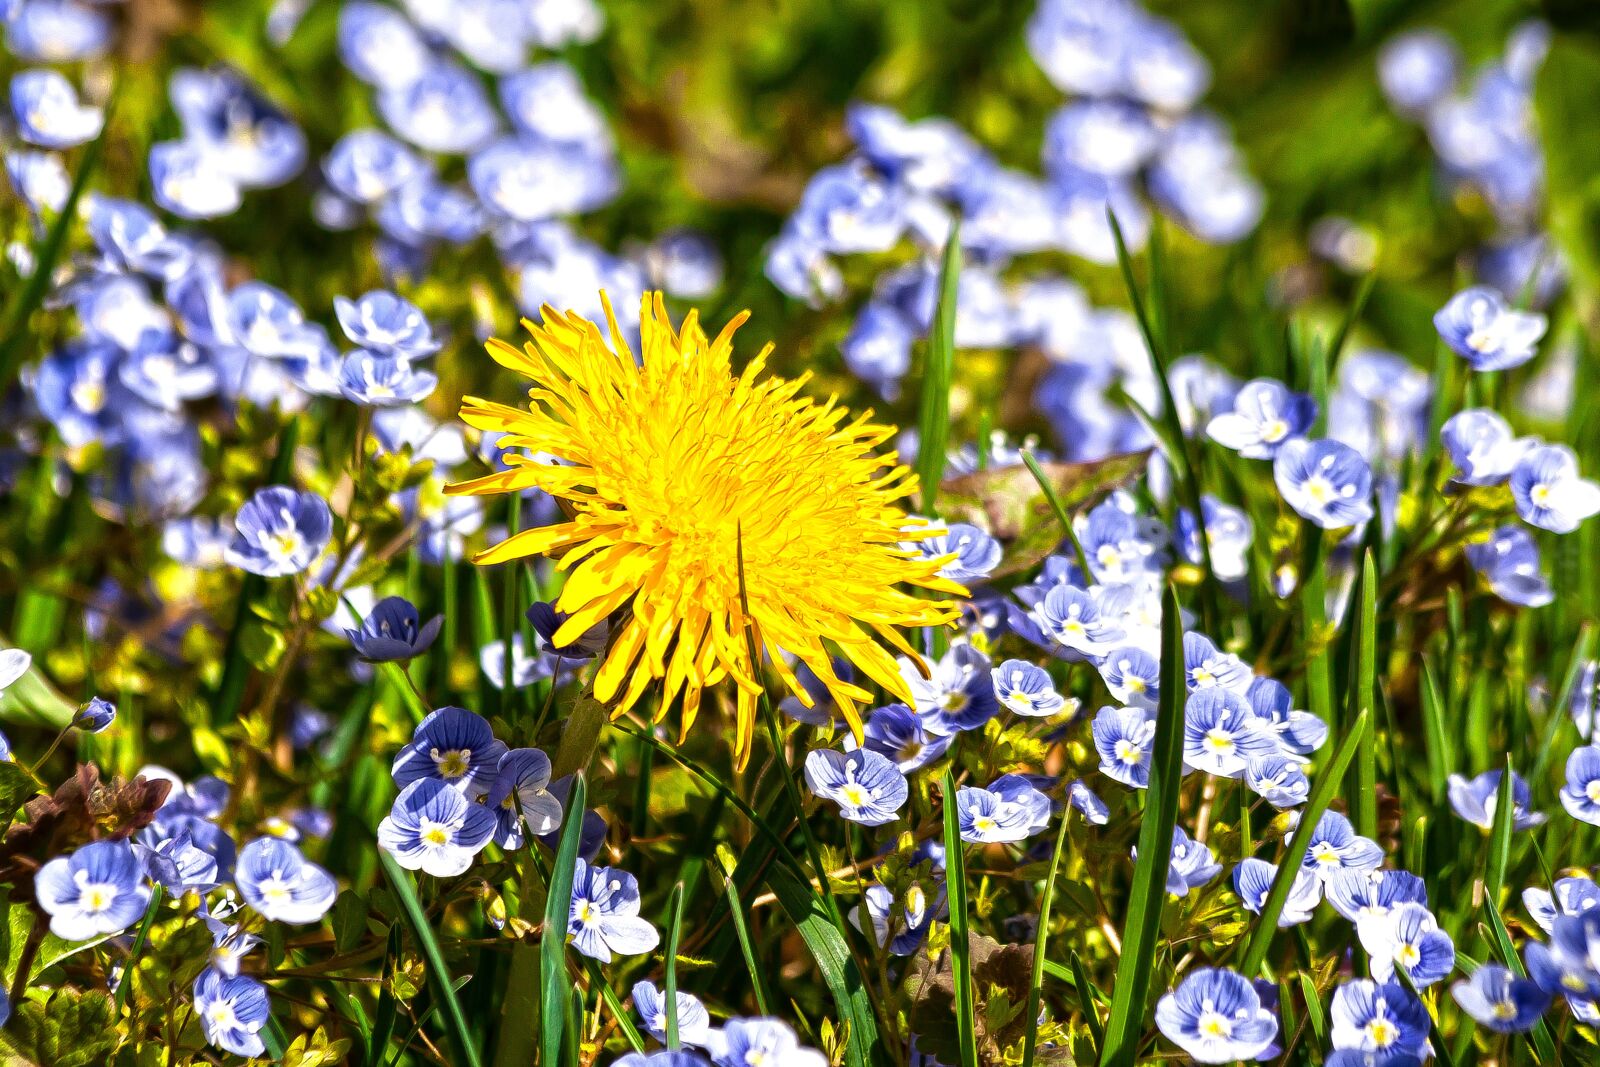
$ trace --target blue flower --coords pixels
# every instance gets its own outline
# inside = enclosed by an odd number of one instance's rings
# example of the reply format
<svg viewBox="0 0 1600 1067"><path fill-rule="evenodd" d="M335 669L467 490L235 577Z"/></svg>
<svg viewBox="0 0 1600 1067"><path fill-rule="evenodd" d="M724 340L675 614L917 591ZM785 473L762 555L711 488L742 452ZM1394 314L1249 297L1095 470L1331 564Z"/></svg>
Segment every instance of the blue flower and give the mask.
<svg viewBox="0 0 1600 1067"><path fill-rule="evenodd" d="M1113 650L1100 660L1098 667L1104 681L1114 697L1126 704L1153 711L1157 706L1159 695L1160 666L1156 657L1140 648L1128 646Z"/></svg>
<svg viewBox="0 0 1600 1067"><path fill-rule="evenodd" d="M1086 518L1079 516L1073 523L1095 579L1100 582L1114 584L1129 582L1144 574L1158 569L1160 560L1158 531L1148 523L1125 509L1113 497L1091 510Z"/></svg>
<svg viewBox="0 0 1600 1067"><path fill-rule="evenodd" d="M451 877L464 873L477 855L494 835L498 825L495 810L470 801L459 791L434 778L421 778L406 786L395 801L391 811L379 824L377 835L379 845L393 856L400 866L440 877Z"/></svg>
<svg viewBox="0 0 1600 1067"><path fill-rule="evenodd" d="M876 168L896 182L916 190L928 192L948 192L965 176L987 164L986 153L955 123L939 117L909 123L901 114L886 106L859 102L849 105L846 114L846 130L861 152Z"/></svg>
<svg viewBox="0 0 1600 1067"><path fill-rule="evenodd" d="M644 261L652 282L670 295L683 299L700 299L712 295L721 285L724 273L724 263L716 247L709 238L697 232L685 229L674 229L660 235L644 252Z"/></svg>
<svg viewBox="0 0 1600 1067"><path fill-rule="evenodd" d="M1517 438L1504 418L1491 409L1468 409L1457 413L1445 422L1440 431L1441 442L1458 469L1454 481L1473 486L1493 486L1505 482L1524 455L1536 445L1532 438Z"/></svg>
<svg viewBox="0 0 1600 1067"><path fill-rule="evenodd" d="M1498 792L1504 771L1491 769L1469 780L1458 774L1450 774L1448 792L1452 809L1461 818L1486 830L1493 829ZM1530 812L1531 792L1526 782L1512 771L1513 827L1517 830L1527 830L1544 823L1548 817L1542 813Z"/></svg>
<svg viewBox="0 0 1600 1067"><path fill-rule="evenodd" d="M377 98L378 109L389 126L412 144L427 151L444 154L460 154L473 151L491 138L499 125L496 112L479 80L463 67L449 61L434 61L414 79L401 84L383 86Z"/></svg>
<svg viewBox="0 0 1600 1067"><path fill-rule="evenodd" d="M556 636L569 618L567 613L556 610L551 603L539 601L532 604L526 611L526 616L536 632L553 653L567 660L589 660L604 651L609 641L610 633L609 621L603 619L582 633L563 643L557 641Z"/></svg>
<svg viewBox="0 0 1600 1067"><path fill-rule="evenodd" d="M862 905L852 910L849 916L853 925L864 932L862 914L863 908L871 924L874 940L880 946L886 946L892 955L911 956L924 942L933 922L942 920L949 914L943 882L936 882L931 894L919 883L913 883L897 903L889 887L876 883L867 886L863 894Z"/></svg>
<svg viewBox="0 0 1600 1067"><path fill-rule="evenodd" d="M413 304L387 291L374 289L354 301L336 295L334 302L337 317L342 330L353 343L366 350L385 356L419 359L434 354L442 345L434 339L429 322Z"/></svg>
<svg viewBox="0 0 1600 1067"><path fill-rule="evenodd" d="M864 166L848 163L818 170L809 181L790 224L799 233L825 251L834 253L884 252L897 243L905 227L904 197L900 188L882 180Z"/></svg>
<svg viewBox="0 0 1600 1067"><path fill-rule="evenodd" d="M616 1058L611 1067L711 1067L710 1061L699 1054L688 1050L675 1050L663 1048L647 1052L630 1052ZM721 1034L713 1029L711 1036L715 1038Z"/></svg>
<svg viewBox="0 0 1600 1067"><path fill-rule="evenodd" d="M998 708L989 659L966 642L955 642L926 677L910 659L903 657L899 660L900 671L913 696L913 708L922 719L929 735L946 736L980 727L997 713Z"/></svg>
<svg viewBox="0 0 1600 1067"><path fill-rule="evenodd" d="M50 149L67 149L91 140L99 134L104 119L101 109L80 104L76 90L64 76L53 69L24 70L13 76L10 85L11 110L20 137L31 144Z"/></svg>
<svg viewBox="0 0 1600 1067"><path fill-rule="evenodd" d="M241 960L263 941L261 937L248 931L243 924L231 924L225 920L233 913L224 905L218 905L201 916L212 935L213 944L209 958L211 967L225 977L234 977L239 973Z"/></svg>
<svg viewBox="0 0 1600 1067"><path fill-rule="evenodd" d="M1277 874L1278 867L1266 861L1252 857L1242 860L1235 868L1233 874L1233 887L1246 910L1259 915ZM1278 927L1283 928L1309 921L1315 908L1322 896L1322 886L1314 875L1303 868L1297 873L1278 920Z"/></svg>
<svg viewBox="0 0 1600 1067"><path fill-rule="evenodd" d="M1463 1010L1481 1025L1500 1033L1524 1032L1533 1028L1549 1005L1551 996L1531 979L1518 977L1501 964L1489 963L1479 966L1470 979L1454 983L1451 989L1453 997Z"/></svg>
<svg viewBox="0 0 1600 1067"><path fill-rule="evenodd" d="M1328 725L1310 712L1294 709L1292 697L1287 687L1274 679L1258 676L1252 679L1246 694L1252 709L1261 723L1276 733L1280 745L1285 751L1298 756L1309 756L1325 742L1328 735Z"/></svg>
<svg viewBox="0 0 1600 1067"><path fill-rule="evenodd" d="M326 502L314 492L299 492L287 486L271 486L260 490L241 507L234 521L236 533L225 554L228 564L267 578L302 573L322 554L332 536L332 515Z"/></svg>
<svg viewBox="0 0 1600 1067"><path fill-rule="evenodd" d="M503 77L498 86L500 99L514 126L522 133L556 144L602 147L610 146L611 136L604 115L587 96L576 72L569 64L558 60L539 63Z"/></svg>
<svg viewBox="0 0 1600 1067"><path fill-rule="evenodd" d="M211 1045L237 1055L252 1058L266 1056L266 1048L258 1033L269 1020L270 1006L267 988L256 979L239 975L227 976L213 968L208 968L200 974L193 987L195 1012Z"/></svg>
<svg viewBox="0 0 1600 1067"><path fill-rule="evenodd" d="M1274 462L1274 478L1281 495L1294 511L1307 520L1325 529L1338 529L1361 525L1371 518L1371 470L1364 458L1349 446L1334 440L1309 441L1297 439L1287 443L1280 449Z"/></svg>
<svg viewBox="0 0 1600 1067"><path fill-rule="evenodd" d="M505 849L520 848L524 839L524 827L536 837L551 833L560 827L563 815L562 803L549 791L551 764L545 753L537 748L510 749L500 760L497 776L486 798L487 805L497 820L495 842Z"/></svg>
<svg viewBox="0 0 1600 1067"><path fill-rule="evenodd" d="M1054 585L1033 609L1031 615L1046 638L1063 648L1087 657L1098 657L1125 639L1126 633L1115 618L1103 616L1098 598L1074 585Z"/></svg>
<svg viewBox="0 0 1600 1067"><path fill-rule="evenodd" d="M578 855L591 862L604 842L608 829L605 819L594 809L587 809L583 812ZM550 783L548 790L555 801L565 809L570 793L572 778L570 774ZM537 840L552 852L558 848L560 829L556 828L545 834L539 835Z"/></svg>
<svg viewBox="0 0 1600 1067"><path fill-rule="evenodd" d="M425 652L436 639L443 621L443 615L437 615L422 626L417 608L405 597L391 596L379 601L370 611L358 630L345 629L345 633L359 655L372 662L384 662L408 660Z"/></svg>
<svg viewBox="0 0 1600 1067"><path fill-rule="evenodd" d="M1324 812L1313 830L1303 862L1304 866L1317 872L1319 878L1326 884L1340 871L1359 870L1376 870L1385 858L1382 848L1372 840L1356 834L1348 818L1338 812L1329 810Z"/></svg>
<svg viewBox="0 0 1600 1067"><path fill-rule="evenodd" d="M1213 574L1222 582L1237 582L1249 573L1249 551L1253 538L1253 525L1247 513L1242 509L1226 505L1207 493L1202 497L1201 507ZM1200 532L1191 509L1180 508L1176 514L1175 541L1184 559L1197 567L1204 563L1204 555L1199 540Z"/></svg>
<svg viewBox="0 0 1600 1067"><path fill-rule="evenodd" d="M509 684L511 688L523 688L552 675L554 668L553 658L543 652L528 656L522 634L519 630L511 634L511 656ZM486 679L497 689L507 688L506 643L502 640L495 640L484 645L479 652L479 665Z"/></svg>
<svg viewBox="0 0 1600 1067"><path fill-rule="evenodd" d="M170 412L178 412L186 401L214 395L218 384L217 369L207 353L194 344L180 340L177 335L169 332L145 331L134 348L118 367L118 377L121 383L145 402Z"/></svg>
<svg viewBox="0 0 1600 1067"><path fill-rule="evenodd" d="M1426 1054L1431 1021L1423 1003L1396 982L1377 983L1371 980L1356 980L1343 983L1335 992L1330 1008L1331 1042L1334 1048L1385 1053L1401 1053L1420 1057Z"/></svg>
<svg viewBox="0 0 1600 1067"><path fill-rule="evenodd" d="M1294 393L1279 381L1263 378L1246 383L1235 397L1233 410L1214 416L1206 427L1206 434L1219 444L1236 451L1246 458L1273 459L1284 442L1307 433L1316 416L1316 403L1309 395Z"/></svg>
<svg viewBox="0 0 1600 1067"><path fill-rule="evenodd" d="M953 554L954 558L941 567L939 574L962 585L970 586L985 579L999 563L1002 555L1000 544L983 530L969 524L955 523L929 537L913 543L912 547L925 558L937 558Z"/></svg>
<svg viewBox="0 0 1600 1067"><path fill-rule="evenodd" d="M1252 983L1236 972L1224 969L1200 968L1187 975L1175 990L1161 997L1154 1015L1160 1032L1198 1062L1219 1064L1259 1058L1272 1043L1278 1034L1278 1020L1273 1013L1264 1008Z"/></svg>
<svg viewBox="0 0 1600 1067"><path fill-rule="evenodd" d="M1551 932L1558 915L1578 916L1600 903L1600 886L1587 876L1570 876L1556 879L1554 893L1535 887L1526 888L1522 895L1523 903L1538 925L1547 933Z"/></svg>
<svg viewBox="0 0 1600 1067"><path fill-rule="evenodd" d="M795 1032L785 1023L775 1018L754 1017L729 1019L723 1029L723 1039L713 1058L720 1067L749 1067L758 1063L764 1067L826 1067L827 1059L815 1050L800 1046Z"/></svg>
<svg viewBox="0 0 1600 1067"><path fill-rule="evenodd" d="M803 767L809 789L818 797L839 803L842 818L870 826L880 825L894 821L908 797L908 784L905 777L888 758L874 751L862 748L846 754L832 749L819 749L808 753Z"/></svg>
<svg viewBox="0 0 1600 1067"><path fill-rule="evenodd" d="M1352 869L1336 871L1325 879L1326 898L1338 913L1351 922L1359 923L1366 918L1385 915L1392 909L1406 903L1428 904L1427 891L1422 879L1409 872L1398 870Z"/></svg>
<svg viewBox="0 0 1600 1067"><path fill-rule="evenodd" d="M879 300L869 300L857 315L848 333L840 343L840 350L848 369L858 378L877 389L883 397L892 400L898 397L900 381L911 368L911 345L918 335L917 327L907 320L900 310Z"/></svg>
<svg viewBox="0 0 1600 1067"><path fill-rule="evenodd" d="M470 185L484 205L500 215L523 223L586 212L602 206L614 197L620 182L616 164L607 148L600 150L584 145L560 145L521 135L509 135L495 140L470 157L467 174Z"/></svg>
<svg viewBox="0 0 1600 1067"><path fill-rule="evenodd" d="M307 151L306 138L297 125L233 70L219 66L204 70L180 69L172 74L169 93L183 125L184 143L197 154L205 166L244 189L281 185L303 169Z"/></svg>
<svg viewBox="0 0 1600 1067"><path fill-rule="evenodd" d="M1069 784L1067 793L1068 801L1074 809L1078 810L1086 821L1094 825L1104 825L1109 822L1110 814L1109 806L1081 779L1076 779Z"/></svg>
<svg viewBox="0 0 1600 1067"><path fill-rule="evenodd" d="M1191 692L1217 687L1242 695L1248 691L1253 676L1249 667L1237 655L1221 652L1206 636L1192 631L1185 633L1183 641L1186 683Z"/></svg>
<svg viewBox="0 0 1600 1067"><path fill-rule="evenodd" d="M407 358L380 355L357 348L344 357L339 370L338 389L344 397L357 404L378 408L390 408L414 403L431 394L438 383L437 376L430 372L414 368Z"/></svg>
<svg viewBox="0 0 1600 1067"><path fill-rule="evenodd" d="M210 219L232 214L243 202L239 185L228 178L198 146L190 142L170 141L152 145L149 156L149 170L154 200L161 208L187 219Z"/></svg>
<svg viewBox="0 0 1600 1067"><path fill-rule="evenodd" d="M936 737L927 732L923 719L904 704L892 703L873 710L863 727L863 748L890 758L904 775L917 770L940 758L950 746L954 738L950 736Z"/></svg>
<svg viewBox="0 0 1600 1067"><path fill-rule="evenodd" d="M969 843L980 844L1022 841L1042 828L1032 806L1007 800L995 791L971 787L958 788L955 800L961 839ZM1048 820L1049 802L1045 799L1043 812Z"/></svg>
<svg viewBox="0 0 1600 1067"><path fill-rule="evenodd" d="M1524 947L1524 958L1528 975L1547 995L1562 995L1577 1019L1592 1026L1600 1019L1600 1006L1595 1001L1600 995L1600 973L1596 972L1590 955L1587 940L1580 932L1585 925L1574 917L1562 916L1561 920L1564 945L1553 936L1549 946L1529 940Z"/></svg>
<svg viewBox="0 0 1600 1067"><path fill-rule="evenodd" d="M1566 764L1566 783L1560 792L1560 799L1563 806L1574 818L1600 826L1600 749L1587 745L1576 748L1570 755Z"/></svg>
<svg viewBox="0 0 1600 1067"><path fill-rule="evenodd" d="M75 714L72 723L74 728L93 733L99 733L110 727L117 717L117 709L113 703L97 696L81 706Z"/></svg>
<svg viewBox="0 0 1600 1067"><path fill-rule="evenodd" d="M1204 843L1192 841L1181 827L1174 827L1170 864L1166 887L1168 893L1181 897L1213 880L1223 870L1211 849Z"/></svg>
<svg viewBox="0 0 1600 1067"><path fill-rule="evenodd" d="M71 180L59 155L48 152L33 152L17 150L6 154L4 161L8 179L14 191L28 206L30 211L38 220L46 211L60 213L70 192Z"/></svg>
<svg viewBox="0 0 1600 1067"><path fill-rule="evenodd" d="M1241 777L1250 762L1279 753L1275 733L1263 727L1243 697L1233 691L1216 686L1192 691L1186 703L1184 725L1184 761L1187 766L1223 777Z"/></svg>
<svg viewBox="0 0 1600 1067"><path fill-rule="evenodd" d="M1461 59L1454 42L1444 33L1429 28L1402 32L1389 40L1378 52L1378 74L1379 82L1392 107L1404 114L1420 116L1451 93L1454 88Z"/></svg>
<svg viewBox="0 0 1600 1067"><path fill-rule="evenodd" d="M639 917L640 895L637 882L633 875L619 869L592 866L580 858L575 867L568 931L574 948L582 954L609 963L613 954L638 955L652 951L659 943L659 934L649 922Z"/></svg>
<svg viewBox="0 0 1600 1067"><path fill-rule="evenodd" d="M347 68L359 79L378 88L401 88L414 82L432 62L431 53L412 22L391 6L366 0L354 0L341 6L338 25L338 43L341 58Z"/></svg>
<svg viewBox="0 0 1600 1067"><path fill-rule="evenodd" d="M415 729L412 741L397 753L391 769L394 780L402 788L420 779L437 779L474 799L488 792L498 774L500 761L507 751L505 744L496 738L488 722L477 714L459 707L445 707L430 713Z"/></svg>
<svg viewBox="0 0 1600 1067"><path fill-rule="evenodd" d="M107 840L88 843L69 855L50 860L35 874L34 891L40 907L50 916L50 931L66 941L86 941L101 935L120 933L141 918L151 897L143 868L130 843L125 840Z"/></svg>
<svg viewBox="0 0 1600 1067"><path fill-rule="evenodd" d="M1539 313L1519 311L1509 306L1503 296L1495 290L1479 286L1460 291L1433 317L1436 330L1448 346L1464 358L1476 371L1494 371L1514 367L1526 362L1534 356L1539 339L1544 335L1547 325L1546 317Z"/></svg>
<svg viewBox="0 0 1600 1067"><path fill-rule="evenodd" d="M263 837L250 842L240 852L235 875L235 882L244 901L266 919L294 924L317 923L334 903L338 889L336 881L326 870L306 860L295 845L275 837Z"/></svg>
<svg viewBox="0 0 1600 1067"><path fill-rule="evenodd" d="M1463 550L1467 560L1485 580L1494 594L1507 602L1524 607L1541 607L1553 601L1553 591L1541 570L1541 559L1538 545L1524 527L1508 525L1496 529L1487 540L1467 544Z"/></svg>
<svg viewBox="0 0 1600 1067"><path fill-rule="evenodd" d="M414 152L392 136L377 129L365 128L352 131L341 137L323 162L323 170L331 186L343 197L356 203L371 204L381 200L421 173L424 165Z"/></svg>
<svg viewBox="0 0 1600 1067"><path fill-rule="evenodd" d="M1600 485L1579 476L1577 460L1572 450L1563 445L1545 445L1530 449L1519 460L1510 475L1510 485L1519 515L1531 525L1559 534L1571 533L1586 519L1600 511Z"/></svg>
<svg viewBox="0 0 1600 1067"><path fill-rule="evenodd" d="M1356 923L1362 945L1371 956L1372 977L1380 981L1389 981L1396 966L1406 973L1414 986L1421 988L1443 979L1455 968L1455 948L1449 934L1440 929L1436 919L1424 904L1409 902L1395 905L1382 914L1367 915Z"/></svg>
<svg viewBox="0 0 1600 1067"><path fill-rule="evenodd" d="M1153 744L1156 727L1155 719L1144 709L1127 707L1119 708L1105 706L1100 709L1091 727L1094 744L1100 758L1100 771L1114 780L1131 787L1143 789L1148 787Z"/></svg>
<svg viewBox="0 0 1600 1067"><path fill-rule="evenodd" d="M22 61L60 63L101 57L108 49L113 39L113 27L110 15L98 6L75 0L28 0L5 19L6 45Z"/></svg>
<svg viewBox="0 0 1600 1067"><path fill-rule="evenodd" d="M675 996L678 1037L684 1044L706 1047L711 1035L710 1017L702 1002L689 993L679 990ZM667 1022L666 999L664 992L649 981L641 980L632 987L632 996L634 1007L643 1022L645 1031L662 1043L667 1040Z"/></svg>
<svg viewBox="0 0 1600 1067"><path fill-rule="evenodd" d="M1028 717L1049 717L1061 713L1066 705L1065 699L1057 692L1049 675L1043 668L1022 660L1010 659L990 671L997 699L1002 705L1016 714Z"/></svg>
<svg viewBox="0 0 1600 1067"><path fill-rule="evenodd" d="M1303 804L1309 797L1310 785L1301 761L1280 750L1269 754L1252 758L1246 764L1244 778L1251 789L1277 808L1289 808Z"/></svg>

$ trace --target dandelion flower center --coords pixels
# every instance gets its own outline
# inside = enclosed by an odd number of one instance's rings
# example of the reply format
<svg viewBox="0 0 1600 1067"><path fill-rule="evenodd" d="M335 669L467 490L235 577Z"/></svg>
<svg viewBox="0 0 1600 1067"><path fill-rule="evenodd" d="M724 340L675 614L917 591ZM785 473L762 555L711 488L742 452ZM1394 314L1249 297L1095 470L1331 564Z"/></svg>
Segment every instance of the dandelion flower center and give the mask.
<svg viewBox="0 0 1600 1067"><path fill-rule="evenodd" d="M567 576L556 607L569 615L553 639L565 644L624 608L594 679L594 696L624 715L656 680L663 684L658 718L681 697L683 731L694 722L703 689L730 678L737 687L736 758L747 759L761 685L748 648L750 639L806 707L815 704L781 654L789 653L815 674L858 736L865 690L838 677L832 661L838 655L906 704L914 701L890 649L920 661L898 628L947 624L957 615L954 602L917 597L906 585L961 596L965 588L938 573L953 556L926 557L904 544L938 533L913 519L896 502L917 490L917 478L894 455L875 452L896 430L799 394L805 381L763 377L765 349L738 375L732 370L732 337L744 314L710 339L692 311L675 331L658 293L644 299L637 361L608 312L610 344L593 322L546 307L523 351L496 340L488 348L498 362L532 380L528 411L466 397L461 418L481 430L505 433L509 469L448 488L451 493L491 493L540 488L562 501L570 520L522 532L476 557L483 564L548 553Z"/></svg>

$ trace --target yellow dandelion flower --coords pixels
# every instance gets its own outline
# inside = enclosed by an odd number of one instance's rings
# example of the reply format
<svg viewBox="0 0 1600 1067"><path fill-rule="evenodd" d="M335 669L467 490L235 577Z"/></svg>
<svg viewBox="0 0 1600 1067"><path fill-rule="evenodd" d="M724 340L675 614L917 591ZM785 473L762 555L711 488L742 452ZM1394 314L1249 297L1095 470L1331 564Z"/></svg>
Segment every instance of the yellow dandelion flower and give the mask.
<svg viewBox="0 0 1600 1067"><path fill-rule="evenodd" d="M622 716L656 680L663 684L658 719L681 696L684 732L697 714L703 690L729 678L737 688L737 760L747 760L760 684L748 637L801 702L813 704L781 653L788 653L815 673L859 737L861 704L872 695L836 674L830 657L841 653L866 677L907 703L912 698L891 648L922 663L897 628L949 624L957 615L954 601L919 597L905 585L962 596L967 590L938 574L942 562L905 547L926 532L896 502L917 490L917 477L891 453L875 452L896 429L800 395L804 381L761 376L770 344L737 376L731 366L733 332L749 317L745 311L710 340L692 310L675 332L659 294L646 294L641 317L642 360L634 359L607 304L610 347L595 323L545 306L542 326L524 321L535 340L520 350L498 339L487 346L494 360L531 380L528 411L466 396L460 417L479 430L503 432L503 444L554 460L507 454L510 469L446 488L453 494L502 493L536 487L556 496L570 520L520 532L474 558L480 565L550 553L567 576L555 608L570 615L554 638L564 644L624 608L594 679L594 696ZM748 617L741 602L741 552Z"/></svg>

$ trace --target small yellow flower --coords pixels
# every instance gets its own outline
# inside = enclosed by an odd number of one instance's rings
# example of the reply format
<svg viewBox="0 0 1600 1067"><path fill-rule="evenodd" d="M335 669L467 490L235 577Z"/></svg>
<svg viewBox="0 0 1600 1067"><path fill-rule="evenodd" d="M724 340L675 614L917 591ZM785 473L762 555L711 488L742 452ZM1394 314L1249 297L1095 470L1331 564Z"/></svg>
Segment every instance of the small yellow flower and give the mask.
<svg viewBox="0 0 1600 1067"><path fill-rule="evenodd" d="M504 445L537 455L507 454L510 469L447 488L456 495L542 489L559 499L570 520L518 533L475 557L481 565L548 552L568 574L555 608L570 614L555 639L565 644L620 609L627 609L594 678L595 697L624 715L657 679L664 683L658 719L681 695L685 733L698 712L702 690L730 677L737 688L737 761L748 759L760 682L748 652L747 631L791 691L809 707L813 702L782 655L785 651L813 670L859 737L859 705L872 695L836 675L830 656L841 653L864 675L904 702L912 700L891 648L922 663L897 628L948 624L958 615L954 601L920 598L903 585L965 596L964 588L938 574L945 558L927 559L904 544L925 534L897 501L917 491L917 477L891 453L874 451L897 431L836 405L799 396L804 381L761 376L770 344L737 376L731 370L732 334L749 316L742 312L711 341L692 310L675 332L659 294L646 294L641 317L642 360L635 360L606 304L611 346L594 323L545 307L542 326L525 321L535 340L521 351L497 339L487 345L494 360L532 380L527 411L467 396L460 416L478 430L505 432ZM741 604L741 552L749 617Z"/></svg>

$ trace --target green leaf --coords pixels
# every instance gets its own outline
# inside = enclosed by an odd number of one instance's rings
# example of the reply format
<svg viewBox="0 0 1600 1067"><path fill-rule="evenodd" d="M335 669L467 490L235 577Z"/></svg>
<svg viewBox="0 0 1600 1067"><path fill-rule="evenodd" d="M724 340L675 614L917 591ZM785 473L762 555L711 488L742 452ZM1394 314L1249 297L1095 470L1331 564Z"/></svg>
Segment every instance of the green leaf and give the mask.
<svg viewBox="0 0 1600 1067"><path fill-rule="evenodd" d="M942 797L943 817L943 839L946 857L946 878L954 988L954 1002L960 1067L977 1067L976 1025L970 954L969 921L965 876L965 846L960 836L956 785L951 767L947 766L944 773Z"/></svg>
<svg viewBox="0 0 1600 1067"><path fill-rule="evenodd" d="M949 397L953 379L955 322L961 255L958 221L952 224L941 262L938 300L926 349L927 361L922 382L917 460L922 492L921 506L925 515L935 515L941 477L945 468L949 428Z"/></svg>
<svg viewBox="0 0 1600 1067"><path fill-rule="evenodd" d="M1240 970L1245 977L1252 978L1258 975L1277 928L1278 920L1303 861L1318 822L1331 803L1339 784L1354 758L1363 733L1369 729L1371 711L1363 710L1351 726L1329 764L1320 772L1280 863L1271 888L1259 914L1255 932L1248 945Z"/></svg>
<svg viewBox="0 0 1600 1067"><path fill-rule="evenodd" d="M0 765L0 833L10 826L17 811L27 800L41 792L33 777L22 767L13 761L2 761Z"/></svg>
<svg viewBox="0 0 1600 1067"><path fill-rule="evenodd" d="M573 895L573 885L587 797L587 776L583 770L576 770L572 780L557 849L551 870L540 942L541 983L542 989L540 1013L542 1064L552 1067L560 1062L567 1011L566 997L570 987L566 979L566 940Z"/></svg>
<svg viewBox="0 0 1600 1067"><path fill-rule="evenodd" d="M1350 806L1356 831L1369 838L1377 837L1377 802L1375 748L1376 709L1374 705L1377 688L1376 645L1376 596L1378 583L1372 554L1369 549L1363 556L1358 586L1354 599L1358 613L1352 636L1346 721L1354 721L1363 712L1367 712L1366 727L1358 738L1351 785Z"/></svg>
<svg viewBox="0 0 1600 1067"><path fill-rule="evenodd" d="M47 1001L25 1000L15 1006L14 1014L4 1031L0 1031L0 1043L27 1062L55 1067L96 1067L107 1062L118 1041L115 1010L110 995L101 991L80 992L70 988L62 988L52 993Z"/></svg>
<svg viewBox="0 0 1600 1067"><path fill-rule="evenodd" d="M352 889L346 889L339 893L332 910L331 920L337 953L346 953L355 949L364 939L367 929L368 908L364 899Z"/></svg>
<svg viewBox="0 0 1600 1067"><path fill-rule="evenodd" d="M1150 776L1122 942L1122 951L1100 1058L1101 1067L1132 1067L1144 1020L1166 891L1181 780L1185 685L1182 616L1176 590L1169 582L1163 599L1158 713Z"/></svg>
<svg viewBox="0 0 1600 1067"><path fill-rule="evenodd" d="M552 762L552 779L557 779L582 770L586 770L608 716L605 706L593 698L591 690L585 689L576 699L562 732L559 744Z"/></svg>
<svg viewBox="0 0 1600 1067"><path fill-rule="evenodd" d="M386 850L378 849L379 862L401 906L402 917L421 951L434 992L444 1005L447 1026L463 1060L470 1067L481 1067L481 1061L432 926L418 898L410 874L401 868ZM581 798L581 777L573 783L574 794Z"/></svg>

